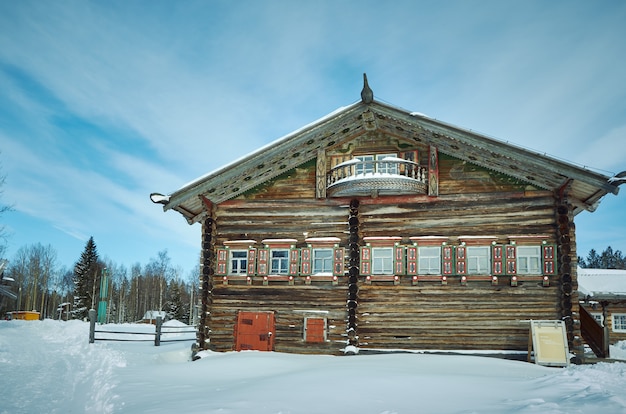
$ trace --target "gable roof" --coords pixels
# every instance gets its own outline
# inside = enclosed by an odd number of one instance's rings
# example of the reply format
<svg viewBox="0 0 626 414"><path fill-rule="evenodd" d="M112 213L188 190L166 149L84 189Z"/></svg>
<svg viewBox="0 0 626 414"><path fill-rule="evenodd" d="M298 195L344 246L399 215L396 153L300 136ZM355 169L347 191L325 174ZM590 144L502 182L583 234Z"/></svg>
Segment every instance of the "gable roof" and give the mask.
<svg viewBox="0 0 626 414"><path fill-rule="evenodd" d="M464 161L513 177L545 190L556 191L567 187L568 198L575 208L575 215L583 210L594 211L601 198L608 193L617 194L620 181L610 182L610 177L493 138L381 102L367 94L362 100L342 108L239 159L195 180L169 195L151 194L152 202L163 204L164 211L173 210L180 212L191 225L204 217L203 197L213 203L219 203L233 198L279 175L313 159L326 149L356 138L372 130L377 130L388 135L433 145L437 147L438 151Z"/></svg>

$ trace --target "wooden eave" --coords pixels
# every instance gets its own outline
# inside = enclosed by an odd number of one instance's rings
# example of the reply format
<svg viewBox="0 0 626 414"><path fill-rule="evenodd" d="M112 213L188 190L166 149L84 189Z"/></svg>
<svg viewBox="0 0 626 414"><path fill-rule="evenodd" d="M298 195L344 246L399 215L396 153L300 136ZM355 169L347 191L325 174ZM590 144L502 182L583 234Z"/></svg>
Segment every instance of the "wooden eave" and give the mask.
<svg viewBox="0 0 626 414"><path fill-rule="evenodd" d="M410 141L433 145L441 152L459 159L521 180L539 188L557 192L563 191L575 208L575 213L585 210L594 211L601 198L608 193L618 194L618 187L609 183L606 176L550 157L424 116L412 113L374 100L370 103L358 102L341 109L242 158L196 180L171 194L164 206L164 211L172 209L181 213L191 225L202 219L205 211L203 198L217 204L236 197L253 188L315 158L325 150L354 139L374 128L380 132ZM373 114L374 124L365 125L362 114L368 110Z"/></svg>
<svg viewBox="0 0 626 414"><path fill-rule="evenodd" d="M615 304L622 304L626 303L626 293L613 293L595 292L591 295L585 296L581 298L581 302L607 302Z"/></svg>
<svg viewBox="0 0 626 414"><path fill-rule="evenodd" d="M575 215L583 210L594 211L601 198L608 193L618 194L618 186L608 182L609 177L556 159L547 155L525 149L512 144L496 140L480 134L421 115L407 112L391 106L379 103L380 114L396 121L399 125L380 122L380 129L389 134L431 144L437 147L440 152L462 160L521 180L540 188L553 191L565 191L570 202L575 206Z"/></svg>
<svg viewBox="0 0 626 414"><path fill-rule="evenodd" d="M215 204L234 198L253 188L317 157L319 152L365 133L360 118L365 106L359 102L341 109L246 156L188 184L170 195L169 201L164 206L164 211L173 209L181 213L190 224L202 219L204 208L200 197L205 197Z"/></svg>

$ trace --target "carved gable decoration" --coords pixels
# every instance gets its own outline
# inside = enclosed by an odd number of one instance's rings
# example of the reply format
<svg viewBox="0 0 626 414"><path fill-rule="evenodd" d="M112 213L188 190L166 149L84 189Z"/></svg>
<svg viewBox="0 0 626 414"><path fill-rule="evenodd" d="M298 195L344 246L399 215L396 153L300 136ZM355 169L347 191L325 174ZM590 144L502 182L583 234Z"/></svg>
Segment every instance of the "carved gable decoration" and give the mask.
<svg viewBox="0 0 626 414"><path fill-rule="evenodd" d="M375 196L389 192L393 194L422 194L433 197L440 193L440 156L446 155L545 190L557 191L569 182L569 199L577 213L585 209L593 211L601 198L608 193L617 193L618 187L609 182L606 176L451 125L374 100L358 102L335 112L239 160L194 181L169 195L156 198L165 210L175 210L181 213L191 225L206 216L206 206L211 203L218 204L235 198L303 164L310 163L315 178L311 190L316 199L342 195ZM358 175L369 177L369 186L346 188L347 181Z"/></svg>

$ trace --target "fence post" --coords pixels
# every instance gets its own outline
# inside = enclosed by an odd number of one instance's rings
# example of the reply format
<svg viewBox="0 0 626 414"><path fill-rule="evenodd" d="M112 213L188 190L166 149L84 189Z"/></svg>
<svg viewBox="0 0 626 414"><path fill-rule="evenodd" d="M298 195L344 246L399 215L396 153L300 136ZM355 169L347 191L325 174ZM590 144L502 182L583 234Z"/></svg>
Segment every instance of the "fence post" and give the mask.
<svg viewBox="0 0 626 414"><path fill-rule="evenodd" d="M156 320L156 324L155 341L155 346L160 346L160 339L162 327L162 318L161 316L157 316Z"/></svg>
<svg viewBox="0 0 626 414"><path fill-rule="evenodd" d="M95 335L96 315L96 310L94 309L90 309L88 313L90 324L89 339L89 343L94 343L95 341Z"/></svg>

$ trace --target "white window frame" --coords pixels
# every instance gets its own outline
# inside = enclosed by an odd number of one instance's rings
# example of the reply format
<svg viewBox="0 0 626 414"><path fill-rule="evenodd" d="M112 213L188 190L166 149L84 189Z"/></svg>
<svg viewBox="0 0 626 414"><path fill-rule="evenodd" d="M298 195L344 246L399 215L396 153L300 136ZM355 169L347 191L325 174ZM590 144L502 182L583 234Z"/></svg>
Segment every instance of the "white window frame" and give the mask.
<svg viewBox="0 0 626 414"><path fill-rule="evenodd" d="M390 153L388 154L377 154L363 155L355 157L364 163L358 165L357 163L355 173L357 175L366 175L368 174L379 173L398 174L398 167L397 163L392 165L385 163L376 163L373 161L380 161L388 157L397 158L397 154Z"/></svg>
<svg viewBox="0 0 626 414"><path fill-rule="evenodd" d="M442 270L441 269L441 246L418 246L418 274L423 275L440 275Z"/></svg>
<svg viewBox="0 0 626 414"><path fill-rule="evenodd" d="M517 246L517 274L526 274L533 275L542 274L542 261L541 246Z"/></svg>
<svg viewBox="0 0 626 414"><path fill-rule="evenodd" d="M592 317L602 326L604 326L604 320L603 313L599 312L591 312Z"/></svg>
<svg viewBox="0 0 626 414"><path fill-rule="evenodd" d="M392 163L377 163L377 172L385 174L398 174L398 164L396 163L390 164ZM378 154L375 156L377 161L381 161L385 158L397 158L397 154Z"/></svg>
<svg viewBox="0 0 626 414"><path fill-rule="evenodd" d="M612 330L615 332L626 332L626 314L622 313L613 313L612 316Z"/></svg>
<svg viewBox="0 0 626 414"><path fill-rule="evenodd" d="M372 275L390 275L394 274L394 247L371 247L371 256Z"/></svg>
<svg viewBox="0 0 626 414"><path fill-rule="evenodd" d="M375 172L374 163L374 155L363 155L358 157L357 157L362 163L356 165L355 171L356 175L362 175L371 174Z"/></svg>
<svg viewBox="0 0 626 414"><path fill-rule="evenodd" d="M332 275L334 266L334 248L312 248L312 275ZM317 257L322 254L328 255L323 257Z"/></svg>
<svg viewBox="0 0 626 414"><path fill-rule="evenodd" d="M290 250L288 249L270 249L270 274L288 274L289 270Z"/></svg>
<svg viewBox="0 0 626 414"><path fill-rule="evenodd" d="M491 274L491 250L490 246L466 246L466 257L467 275L476 275Z"/></svg>
<svg viewBox="0 0 626 414"><path fill-rule="evenodd" d="M247 250L229 250L229 275L247 275L248 259L248 254ZM239 257L235 257L236 254ZM234 266L236 262L237 266Z"/></svg>

